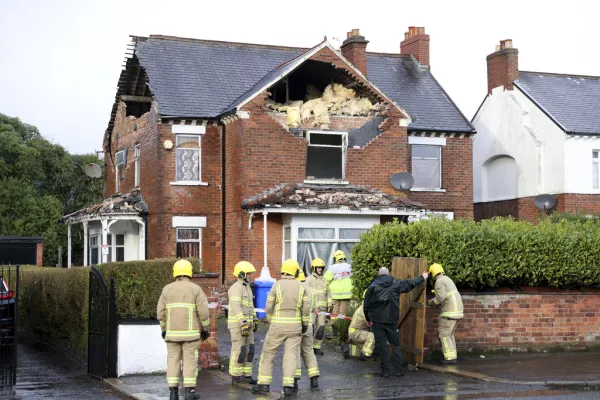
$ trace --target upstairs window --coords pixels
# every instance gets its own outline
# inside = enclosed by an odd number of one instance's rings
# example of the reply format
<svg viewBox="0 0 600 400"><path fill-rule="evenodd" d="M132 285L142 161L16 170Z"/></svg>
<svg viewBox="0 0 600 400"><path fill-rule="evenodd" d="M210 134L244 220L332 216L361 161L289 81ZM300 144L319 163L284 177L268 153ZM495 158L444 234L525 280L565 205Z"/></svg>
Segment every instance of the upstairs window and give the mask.
<svg viewBox="0 0 600 400"><path fill-rule="evenodd" d="M600 150L593 150L592 153L592 171L593 185L593 189L596 190L600 189L600 172L599 168L600 158Z"/></svg>
<svg viewBox="0 0 600 400"><path fill-rule="evenodd" d="M427 189L441 189L441 146L423 145L412 145L412 174L414 178L414 188Z"/></svg>
<svg viewBox="0 0 600 400"><path fill-rule="evenodd" d="M125 178L125 170L127 154L127 150L121 150L116 153L115 158L115 187L117 193L120 189L120 181Z"/></svg>
<svg viewBox="0 0 600 400"><path fill-rule="evenodd" d="M135 145L134 148L134 159L135 173L135 177L134 186L136 187L140 187L140 149L139 145Z"/></svg>
<svg viewBox="0 0 600 400"><path fill-rule="evenodd" d="M179 182L200 182L200 135L176 135L176 180Z"/></svg>
<svg viewBox="0 0 600 400"><path fill-rule="evenodd" d="M306 168L306 176L308 180L343 180L345 177L345 165L347 145L347 132L341 132L308 131L306 137L308 142Z"/></svg>

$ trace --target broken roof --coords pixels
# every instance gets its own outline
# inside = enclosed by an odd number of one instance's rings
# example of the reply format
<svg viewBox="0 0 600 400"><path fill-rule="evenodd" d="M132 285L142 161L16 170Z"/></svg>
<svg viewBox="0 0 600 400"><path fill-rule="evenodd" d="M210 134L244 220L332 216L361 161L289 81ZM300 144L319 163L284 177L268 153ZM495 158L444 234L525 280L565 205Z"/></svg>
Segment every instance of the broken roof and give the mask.
<svg viewBox="0 0 600 400"><path fill-rule="evenodd" d="M63 217L64 222L77 220L86 217L114 216L119 215L142 215L148 213L148 207L138 190L133 192L108 198L101 202L92 205L84 209L79 210Z"/></svg>
<svg viewBox="0 0 600 400"><path fill-rule="evenodd" d="M519 79L513 83L557 124L568 134L600 135L600 87L600 77L570 75L519 71Z"/></svg>
<svg viewBox="0 0 600 400"><path fill-rule="evenodd" d="M309 49L186 39L162 36L152 36L148 38L136 38L135 53L147 75L150 90L158 105L162 117L215 118L225 112L233 110L266 82L288 71ZM408 112L413 121L409 126L409 130L426 130L470 133L476 131L453 103L427 68L422 68L409 56L390 54L367 53L368 73L367 78L394 102Z"/></svg>
<svg viewBox="0 0 600 400"><path fill-rule="evenodd" d="M337 185L283 184L270 190L243 201L242 208L248 210L253 210L267 208L306 208L359 210L363 209L382 210L398 209L421 210L427 208L423 204L387 194L377 189L365 186L347 185L342 186Z"/></svg>

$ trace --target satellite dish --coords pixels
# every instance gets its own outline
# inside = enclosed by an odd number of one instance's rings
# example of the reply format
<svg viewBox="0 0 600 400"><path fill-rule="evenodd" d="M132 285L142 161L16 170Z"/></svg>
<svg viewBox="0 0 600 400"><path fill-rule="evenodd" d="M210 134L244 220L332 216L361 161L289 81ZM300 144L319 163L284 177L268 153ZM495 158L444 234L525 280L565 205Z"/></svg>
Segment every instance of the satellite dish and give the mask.
<svg viewBox="0 0 600 400"><path fill-rule="evenodd" d="M543 210L548 210L553 208L556 204L556 200L553 195L547 194L540 194L540 195L534 197L534 202L537 208Z"/></svg>
<svg viewBox="0 0 600 400"><path fill-rule="evenodd" d="M99 165L98 165L94 163L90 163L85 165L85 172L88 177L95 178L100 178L102 175L102 171Z"/></svg>
<svg viewBox="0 0 600 400"><path fill-rule="evenodd" d="M401 172L395 174L391 176L390 181L393 187L400 190L409 190L413 186L414 182L414 178L410 173L406 172Z"/></svg>

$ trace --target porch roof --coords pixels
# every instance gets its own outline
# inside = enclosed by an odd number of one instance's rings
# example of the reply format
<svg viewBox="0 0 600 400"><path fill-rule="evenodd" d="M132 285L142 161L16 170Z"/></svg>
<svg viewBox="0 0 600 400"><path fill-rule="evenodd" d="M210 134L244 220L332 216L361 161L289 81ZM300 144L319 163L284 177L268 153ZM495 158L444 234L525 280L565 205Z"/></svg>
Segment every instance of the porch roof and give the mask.
<svg viewBox="0 0 600 400"><path fill-rule="evenodd" d="M72 222L76 222L80 220L114 216L134 216L143 215L148 213L148 207L139 191L134 191L121 195L117 195L106 199L101 202L93 204L86 208L79 210L67 215L63 216L63 222L67 223Z"/></svg>
<svg viewBox="0 0 600 400"><path fill-rule="evenodd" d="M368 186L346 185L322 185L297 183L299 184L284 184L242 201L242 208L249 211L268 209L272 212L274 208L285 209L289 208L304 209L330 210L335 209L339 210L360 211L364 209L386 211L419 211L427 208L424 204L416 202L397 196L393 196L374 188Z"/></svg>

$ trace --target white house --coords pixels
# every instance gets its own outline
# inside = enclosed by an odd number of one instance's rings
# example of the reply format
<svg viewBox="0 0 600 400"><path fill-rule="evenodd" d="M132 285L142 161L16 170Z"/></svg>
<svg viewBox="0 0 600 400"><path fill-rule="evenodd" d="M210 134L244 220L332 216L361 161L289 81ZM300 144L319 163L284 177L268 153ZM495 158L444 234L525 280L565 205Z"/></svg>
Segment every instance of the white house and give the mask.
<svg viewBox="0 0 600 400"><path fill-rule="evenodd" d="M600 77L518 71L518 50L512 47L512 40L504 40L487 59L488 81L488 93L472 121L478 133L473 142L473 168L474 212L476 220L498 216L509 216L536 221L538 212L532 199L538 194L552 194L557 201L556 209L561 211L590 213L600 211Z"/></svg>

